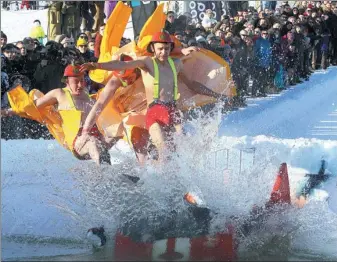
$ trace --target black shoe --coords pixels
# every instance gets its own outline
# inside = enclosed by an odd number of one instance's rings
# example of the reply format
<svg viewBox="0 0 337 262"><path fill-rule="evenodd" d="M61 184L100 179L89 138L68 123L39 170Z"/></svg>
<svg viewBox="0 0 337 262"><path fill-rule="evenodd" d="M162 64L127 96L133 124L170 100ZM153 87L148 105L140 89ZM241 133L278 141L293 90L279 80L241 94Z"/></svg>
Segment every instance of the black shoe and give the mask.
<svg viewBox="0 0 337 262"><path fill-rule="evenodd" d="M126 175L128 174L121 174L132 182L135 183L137 183L140 179L140 178L136 176Z"/></svg>
<svg viewBox="0 0 337 262"><path fill-rule="evenodd" d="M106 243L106 237L104 233L105 231L102 225L101 227L97 228L99 227L92 228L87 231L87 237L91 242L94 247L101 247L105 245Z"/></svg>

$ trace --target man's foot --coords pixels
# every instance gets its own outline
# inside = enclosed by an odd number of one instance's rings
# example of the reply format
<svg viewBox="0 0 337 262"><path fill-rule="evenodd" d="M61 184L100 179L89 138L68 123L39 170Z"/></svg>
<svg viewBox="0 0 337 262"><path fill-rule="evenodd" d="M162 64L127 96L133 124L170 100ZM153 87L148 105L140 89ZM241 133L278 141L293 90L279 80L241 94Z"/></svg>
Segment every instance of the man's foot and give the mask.
<svg viewBox="0 0 337 262"><path fill-rule="evenodd" d="M140 178L136 176L126 175L128 174L121 174L132 182L135 183L137 183L140 179Z"/></svg>
<svg viewBox="0 0 337 262"><path fill-rule="evenodd" d="M102 225L101 227L97 227L89 229L87 232L87 237L90 242L91 242L94 247L101 247L105 245L106 243L106 237L104 233L105 231Z"/></svg>

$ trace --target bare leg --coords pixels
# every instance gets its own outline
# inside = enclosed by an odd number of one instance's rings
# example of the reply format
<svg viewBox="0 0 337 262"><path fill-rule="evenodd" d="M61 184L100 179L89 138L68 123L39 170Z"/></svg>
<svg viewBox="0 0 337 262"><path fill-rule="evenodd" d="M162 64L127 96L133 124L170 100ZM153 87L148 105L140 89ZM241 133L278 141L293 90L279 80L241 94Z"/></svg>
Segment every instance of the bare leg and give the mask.
<svg viewBox="0 0 337 262"><path fill-rule="evenodd" d="M159 161L163 161L164 159L164 155L163 155L166 150L165 136L164 132L161 127L158 123L153 123L155 124L152 124L149 130L150 136L152 140L152 142L156 147L158 151L159 157Z"/></svg>

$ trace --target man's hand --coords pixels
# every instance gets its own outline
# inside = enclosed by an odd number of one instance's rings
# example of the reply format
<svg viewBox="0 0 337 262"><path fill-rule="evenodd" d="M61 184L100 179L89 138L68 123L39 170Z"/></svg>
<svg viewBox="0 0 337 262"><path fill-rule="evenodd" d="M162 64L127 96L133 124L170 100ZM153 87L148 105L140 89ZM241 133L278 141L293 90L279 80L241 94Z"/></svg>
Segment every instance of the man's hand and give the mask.
<svg viewBox="0 0 337 262"><path fill-rule="evenodd" d="M200 51L200 48L194 46L190 46L192 47L189 47L181 49L181 53L186 56L195 51Z"/></svg>
<svg viewBox="0 0 337 262"><path fill-rule="evenodd" d="M90 138L90 135L87 133L82 133L82 135L77 138L79 139L77 139L74 147L77 152L80 152L86 143Z"/></svg>
<svg viewBox="0 0 337 262"><path fill-rule="evenodd" d="M11 109L1 109L0 116L2 117L6 117L10 116L15 115L15 112Z"/></svg>
<svg viewBox="0 0 337 262"><path fill-rule="evenodd" d="M97 69L97 64L92 62L88 63L86 63L81 65L80 68L80 72L83 73L83 72Z"/></svg>
<svg viewBox="0 0 337 262"><path fill-rule="evenodd" d="M0 115L1 117L5 117L9 114L7 114L7 110L5 109L1 109Z"/></svg>

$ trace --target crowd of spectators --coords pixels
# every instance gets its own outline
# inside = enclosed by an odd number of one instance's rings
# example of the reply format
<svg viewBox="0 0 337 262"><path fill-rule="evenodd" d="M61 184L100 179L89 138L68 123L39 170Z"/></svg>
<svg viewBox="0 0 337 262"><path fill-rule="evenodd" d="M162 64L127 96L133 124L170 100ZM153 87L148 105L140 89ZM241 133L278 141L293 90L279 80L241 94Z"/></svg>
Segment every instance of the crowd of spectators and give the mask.
<svg viewBox="0 0 337 262"><path fill-rule="evenodd" d="M193 23L189 12L177 17L173 11L168 11L165 29L182 42L183 46L197 46L209 49L225 59L228 63L237 88L237 95L234 100L235 105L244 106L246 96L265 96L269 93L276 93L288 87L309 79L310 75L317 69L326 69L330 64L337 65L337 10L336 3L331 1L314 2L310 1L301 1L292 7L286 2L282 2L282 6L264 5L264 10L258 11L251 7L246 10L239 10L235 16L223 15L220 21L214 20L212 10L207 10L203 19L198 23ZM2 107L8 107L6 92L20 84L25 90L29 91L34 88L46 93L51 90L63 86L62 79L64 67L75 60L81 63L97 61L105 25L104 16L93 23L93 18L97 13L88 11L91 6L82 6L79 15L79 23L74 27L65 26L57 35L48 36L48 40L44 45L41 38L27 37L20 41L13 43L7 43L7 36L1 30L1 93ZM17 118L16 128L22 128L13 133L12 126L5 123L8 119L2 119L2 138L40 137L41 126L31 121ZM64 5L61 10L69 10L74 2L70 1L66 3L53 1L49 8L49 15L57 5ZM86 76L88 91L94 93L103 86L92 81ZM120 45L123 46L132 40L123 38ZM40 21L35 20L37 27Z"/></svg>
<svg viewBox="0 0 337 262"><path fill-rule="evenodd" d="M261 12L252 7L238 11L235 16L223 15L220 21L214 20L214 13L211 9L206 10L204 18L198 23L191 23L191 15L187 13L178 17L172 10L167 13L166 30L183 42L184 46L197 46L209 49L221 56L229 63L233 79L236 84L238 95L235 102L239 105L244 105L245 96L265 96L269 93L278 93L283 89L297 84L309 79L310 75L317 69L325 69L330 65L337 65L337 9L336 2L330 1L298 1L292 8L286 1L277 6L276 1L264 2Z"/></svg>

